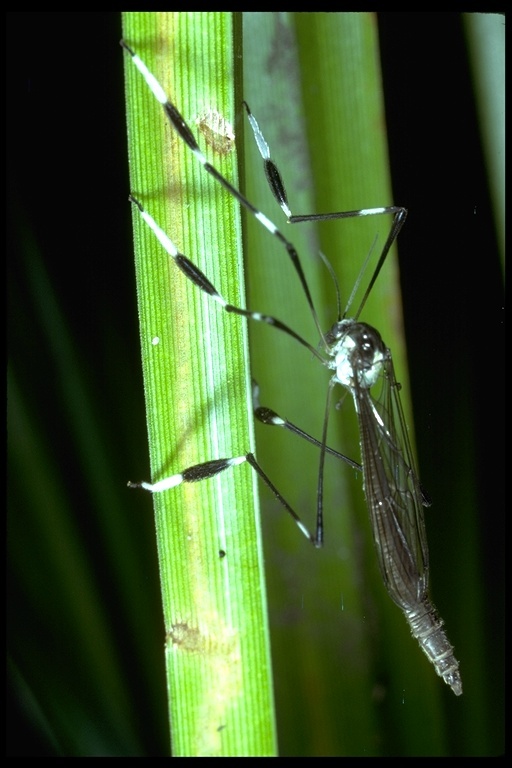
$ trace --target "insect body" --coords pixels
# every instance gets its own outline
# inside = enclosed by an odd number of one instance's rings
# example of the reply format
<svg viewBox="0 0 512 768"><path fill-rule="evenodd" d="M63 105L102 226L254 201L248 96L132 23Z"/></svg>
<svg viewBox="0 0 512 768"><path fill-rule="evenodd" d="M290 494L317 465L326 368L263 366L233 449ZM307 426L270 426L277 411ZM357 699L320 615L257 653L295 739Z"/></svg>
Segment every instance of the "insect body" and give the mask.
<svg viewBox="0 0 512 768"><path fill-rule="evenodd" d="M390 597L402 610L414 635L437 672L458 696L463 691L457 662L443 628L443 624L428 596L428 553L423 508L429 504L417 477L390 351L375 328L358 320L359 316L389 251L405 220L408 211L396 206L306 216L293 216L289 207L284 185L259 126L248 106L244 103L272 192L290 222L393 214L393 224L363 298L353 318L348 320L338 307L338 319L328 333L323 334L296 248L281 231L207 161L190 129L161 86L138 56L122 41L123 46L157 98L172 126L207 172L211 175L253 215L267 231L281 242L294 266L320 336L320 345L318 349L277 318L229 304L210 281L172 242L138 200L130 198L166 251L187 278L229 312L271 325L288 335L304 346L331 371L322 438L319 442L269 409L255 405L255 416L265 424L284 427L319 445L320 453L316 532L312 535L251 454L205 462L154 483L129 484L154 492L161 492L187 482L203 480L247 461L271 489L309 540L319 548L323 542L323 468L326 453L333 453L357 469L362 469L365 494L382 578ZM358 418L362 465L332 450L326 444L329 408L332 391L339 383L351 393Z"/></svg>
<svg viewBox="0 0 512 768"><path fill-rule="evenodd" d="M462 685L453 650L442 627L443 623L428 596L428 548L422 507L429 505L413 469L413 458L406 430L399 434L394 425L405 425L390 351L385 346L377 330L364 323L343 320L332 328L335 374L332 381L338 381L351 392L358 417L365 492L380 569L388 594L404 613L413 634L439 674L458 696L462 693ZM370 395L370 389L382 376L384 381L382 395L377 401Z"/></svg>

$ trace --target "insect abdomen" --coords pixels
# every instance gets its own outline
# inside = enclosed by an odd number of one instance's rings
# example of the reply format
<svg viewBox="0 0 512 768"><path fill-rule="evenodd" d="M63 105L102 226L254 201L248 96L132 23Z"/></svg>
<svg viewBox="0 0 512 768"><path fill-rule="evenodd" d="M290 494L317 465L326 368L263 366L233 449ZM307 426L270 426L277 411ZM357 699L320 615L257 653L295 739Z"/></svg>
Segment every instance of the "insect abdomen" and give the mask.
<svg viewBox="0 0 512 768"><path fill-rule="evenodd" d="M433 665L437 673L452 689L455 695L462 695L462 683L458 668L459 664L453 654L453 648L449 641L443 628L443 622L434 605L426 597L415 610L404 611L413 635L418 641L421 647Z"/></svg>

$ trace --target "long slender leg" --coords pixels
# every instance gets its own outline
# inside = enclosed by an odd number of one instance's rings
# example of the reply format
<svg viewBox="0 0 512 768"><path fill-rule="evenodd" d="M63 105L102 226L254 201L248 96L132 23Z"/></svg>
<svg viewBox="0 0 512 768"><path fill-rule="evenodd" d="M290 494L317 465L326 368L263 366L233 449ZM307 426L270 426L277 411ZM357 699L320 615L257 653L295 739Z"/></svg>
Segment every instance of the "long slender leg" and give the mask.
<svg viewBox="0 0 512 768"><path fill-rule="evenodd" d="M281 427L302 438L319 448L323 447L321 441L315 438L290 421L280 416L274 411L268 407L258 406L254 411L255 417L262 423L266 425ZM345 462L358 472L362 472L362 465L327 445L325 447L325 452Z"/></svg>
<svg viewBox="0 0 512 768"><path fill-rule="evenodd" d="M129 199L137 208L142 218L152 230L164 249L173 260L176 265L190 281L219 304L226 312L240 315L275 327L292 337L307 349L325 365L325 359L317 350L291 328L279 320L271 316L237 307L228 303L215 287L199 268L192 263L185 255L181 253L173 242L136 198L130 195Z"/></svg>
<svg viewBox="0 0 512 768"><path fill-rule="evenodd" d="M394 216L390 231L382 250L376 267L356 313L354 319L358 318L386 258L404 223L407 216L407 209L400 206L389 206L356 210L302 215L294 215L289 207L286 189L280 172L270 153L270 149L256 119L252 113L246 101L243 101L256 143L263 160L265 174L271 191L284 213L289 223L312 222L370 216L375 215L390 214Z"/></svg>
<svg viewBox="0 0 512 768"><path fill-rule="evenodd" d="M316 538L308 529L297 514L275 486L256 460L251 452L244 456L218 459L194 465L180 472L154 483L149 483L144 481L136 483L129 481L128 488L141 488L152 493L158 493L172 489L184 483L199 482L213 477L232 467L237 466L246 462L251 466L270 489L278 500L294 520L300 530L311 543L316 545Z"/></svg>

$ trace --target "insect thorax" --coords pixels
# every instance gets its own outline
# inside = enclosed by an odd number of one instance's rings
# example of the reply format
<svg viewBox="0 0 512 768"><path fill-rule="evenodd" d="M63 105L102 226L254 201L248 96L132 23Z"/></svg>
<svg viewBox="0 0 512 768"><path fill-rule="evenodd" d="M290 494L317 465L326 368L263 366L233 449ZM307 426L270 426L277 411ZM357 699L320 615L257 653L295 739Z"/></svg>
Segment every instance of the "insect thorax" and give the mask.
<svg viewBox="0 0 512 768"><path fill-rule="evenodd" d="M344 319L335 323L326 337L331 349L330 353L334 359L331 367L336 371L335 376L336 380L344 386L352 390L359 387L367 389L373 386L381 374L387 355L387 349L378 331L370 325L349 319Z"/></svg>

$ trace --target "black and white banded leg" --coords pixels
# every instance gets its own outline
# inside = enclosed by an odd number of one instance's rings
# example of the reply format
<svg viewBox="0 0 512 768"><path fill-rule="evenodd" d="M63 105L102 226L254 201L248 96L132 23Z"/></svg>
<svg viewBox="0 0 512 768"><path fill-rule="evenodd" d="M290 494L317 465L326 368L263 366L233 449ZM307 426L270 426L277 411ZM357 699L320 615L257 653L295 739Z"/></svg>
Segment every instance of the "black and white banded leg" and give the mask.
<svg viewBox="0 0 512 768"><path fill-rule="evenodd" d="M257 146L263 161L265 175L272 194L286 216L288 223L314 222L389 214L393 215L393 222L372 277L353 319L358 318L384 263L390 249L397 237L405 222L407 215L407 209L400 206L389 206L347 211L311 214L293 214L289 206L287 192L280 171L271 157L269 145L266 141L258 123L245 100L243 103L252 129Z"/></svg>

